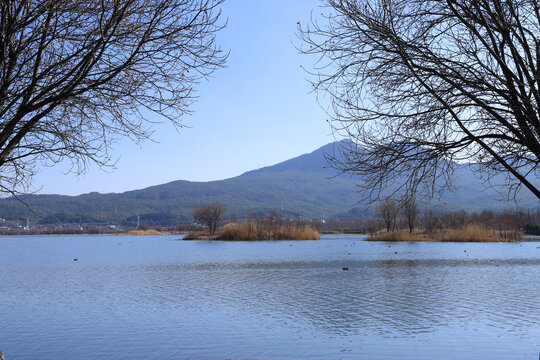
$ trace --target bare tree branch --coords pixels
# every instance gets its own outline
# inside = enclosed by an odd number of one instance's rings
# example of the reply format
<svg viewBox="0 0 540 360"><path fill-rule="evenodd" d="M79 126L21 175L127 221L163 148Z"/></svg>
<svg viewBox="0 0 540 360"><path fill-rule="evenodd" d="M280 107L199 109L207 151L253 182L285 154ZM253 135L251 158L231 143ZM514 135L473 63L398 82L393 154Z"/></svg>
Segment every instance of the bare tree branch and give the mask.
<svg viewBox="0 0 540 360"><path fill-rule="evenodd" d="M165 117L178 128L182 127L181 118L190 112L190 106L196 98L194 87L203 79L207 79L215 69L223 66L227 56L215 45L215 34L225 25L220 23L220 0L121 0L107 1L85 0L64 1L58 0L31 1L26 0L14 2L1 1L0 9L0 189L9 189L8 193L25 190L38 164L53 164L69 158L77 172L82 172L90 162L104 166L112 163L108 154L112 143L119 137L126 136L138 142L150 138L149 124Z"/></svg>
<svg viewBox="0 0 540 360"><path fill-rule="evenodd" d="M193 213L193 217L196 222L202 225L208 226L209 232L210 234L214 234L222 219L226 212L226 208L223 204L219 203L214 203L206 205L200 205L195 208Z"/></svg>
<svg viewBox="0 0 540 360"><path fill-rule="evenodd" d="M326 16L321 20L314 19L306 26L299 26L300 51L319 59L312 73L314 89L331 100L329 114L336 137L350 139L341 143L341 151L330 159L333 167L359 175L359 186L366 199L374 200L409 191L422 195L432 196L453 186L453 174L458 164L473 163L479 175L487 182L502 173L511 198L523 185L540 199L540 191L535 183L540 157L540 18L537 3L531 0L489 1L465 0L375 0L328 0Z"/></svg>

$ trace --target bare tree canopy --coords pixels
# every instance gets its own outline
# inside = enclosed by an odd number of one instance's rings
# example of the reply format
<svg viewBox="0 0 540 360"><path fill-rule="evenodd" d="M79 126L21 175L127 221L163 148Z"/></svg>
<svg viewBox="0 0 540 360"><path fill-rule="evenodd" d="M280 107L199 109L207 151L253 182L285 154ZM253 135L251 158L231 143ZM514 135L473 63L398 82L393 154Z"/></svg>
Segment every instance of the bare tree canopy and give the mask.
<svg viewBox="0 0 540 360"><path fill-rule="evenodd" d="M416 199L415 194L409 194L402 200L403 209L403 213L407 222L408 227L411 235L414 231L418 214L418 208Z"/></svg>
<svg viewBox="0 0 540 360"><path fill-rule="evenodd" d="M339 137L344 136L352 141L342 143L341 155L333 158L335 167L358 174L364 182L359 184L370 198L389 188L420 191L428 195L452 185L452 174L458 163L473 162L481 177L488 182L497 175L503 175L509 196L524 186L540 198L540 191L530 179L536 179L540 156L540 4L535 0L480 1L474 0L327 0L328 10L322 21L315 18L308 26L299 26L300 50L305 53L319 56L313 85L331 100L329 111L333 128Z"/></svg>
<svg viewBox="0 0 540 360"><path fill-rule="evenodd" d="M119 136L126 136L140 142L150 136L150 116L166 117L177 127L181 126L180 118L189 111L189 107L195 98L193 86L224 64L226 56L215 44L215 33L222 27L219 23L221 0L120 0L108 1L86 0L43 0L39 1L24 0L20 1L2 1L0 7L0 189L11 192L24 188L39 163L53 164L67 158L71 160L74 171L83 171L90 162L104 165L110 162L108 152L111 143Z"/></svg>
<svg viewBox="0 0 540 360"><path fill-rule="evenodd" d="M214 203L207 205L200 205L195 208L193 213L193 217L196 222L200 224L205 225L208 227L210 234L214 234L226 211L225 205L218 203Z"/></svg>
<svg viewBox="0 0 540 360"><path fill-rule="evenodd" d="M378 212L382 219L385 225L387 232L394 231L396 227L397 217L399 210L399 202L394 199L388 198L379 203L378 208Z"/></svg>

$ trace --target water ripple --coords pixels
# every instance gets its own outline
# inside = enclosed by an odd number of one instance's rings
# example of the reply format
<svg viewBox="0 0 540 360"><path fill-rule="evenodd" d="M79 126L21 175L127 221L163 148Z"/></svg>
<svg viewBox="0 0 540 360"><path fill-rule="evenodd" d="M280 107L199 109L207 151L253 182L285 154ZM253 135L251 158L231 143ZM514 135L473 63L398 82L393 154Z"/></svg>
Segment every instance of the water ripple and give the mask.
<svg viewBox="0 0 540 360"><path fill-rule="evenodd" d="M156 242L126 244L130 258L97 258L94 262L34 262L23 266L12 262L10 266L0 265L0 348L10 355L8 359L29 359L39 352L41 359L91 359L97 356L112 359L128 359L137 356L147 359L210 358L367 358L372 359L487 358L530 358L540 347L540 253L530 251L535 247L486 247L482 253L476 244L440 244L446 250L443 255L431 244L416 246L393 244L391 250L384 244L323 240L315 245L298 244L296 251L286 243L244 244L247 249L239 256L239 244L201 244L167 243L151 258L136 255L135 249L156 251ZM116 251L110 243L102 244L104 251ZM463 246L479 256L463 255Z"/></svg>

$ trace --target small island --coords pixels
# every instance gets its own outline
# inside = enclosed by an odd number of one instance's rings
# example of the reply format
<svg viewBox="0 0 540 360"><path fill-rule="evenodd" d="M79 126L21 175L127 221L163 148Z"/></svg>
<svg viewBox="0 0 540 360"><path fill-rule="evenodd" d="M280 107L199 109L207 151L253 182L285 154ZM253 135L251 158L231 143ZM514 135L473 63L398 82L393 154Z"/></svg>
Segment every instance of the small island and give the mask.
<svg viewBox="0 0 540 360"><path fill-rule="evenodd" d="M521 240L521 232L513 230L503 230L491 229L475 224L471 224L457 228L453 228L433 230L420 229L413 231L406 230L386 231L380 231L368 237L367 241L385 241L408 242L422 241L427 242L517 242Z"/></svg>
<svg viewBox="0 0 540 360"><path fill-rule="evenodd" d="M320 240L320 235L316 228L306 225L284 225L273 227L268 227L258 221L251 220L246 222L234 223L230 223L224 226L221 230L217 231L213 234L204 231L191 233L185 236L183 240L216 240L239 241L281 240Z"/></svg>
<svg viewBox="0 0 540 360"><path fill-rule="evenodd" d="M225 206L219 203L215 203L207 205L202 205L197 207L194 212L194 220L200 224L205 224L208 230L193 232L185 236L182 240L216 240L239 241L283 240L320 240L320 235L316 227L307 222L298 220L287 220L276 214L269 214L264 218L250 218L242 222L232 221L218 229L218 226L226 210Z"/></svg>

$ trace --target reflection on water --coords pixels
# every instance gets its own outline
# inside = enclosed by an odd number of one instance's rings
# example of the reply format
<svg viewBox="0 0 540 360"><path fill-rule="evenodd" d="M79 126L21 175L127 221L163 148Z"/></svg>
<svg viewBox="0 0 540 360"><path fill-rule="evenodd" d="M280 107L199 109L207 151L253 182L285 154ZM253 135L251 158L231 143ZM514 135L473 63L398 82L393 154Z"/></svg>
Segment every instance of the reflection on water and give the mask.
<svg viewBox="0 0 540 360"><path fill-rule="evenodd" d="M100 356L109 359L127 359L138 357L147 359L220 358L283 358L448 359L537 359L540 351L540 243L505 244L393 244L364 242L358 237L333 238L315 242L273 242L253 243L179 242L166 237L116 238L112 237L0 238L0 347L9 359L63 359L93 359Z"/></svg>

